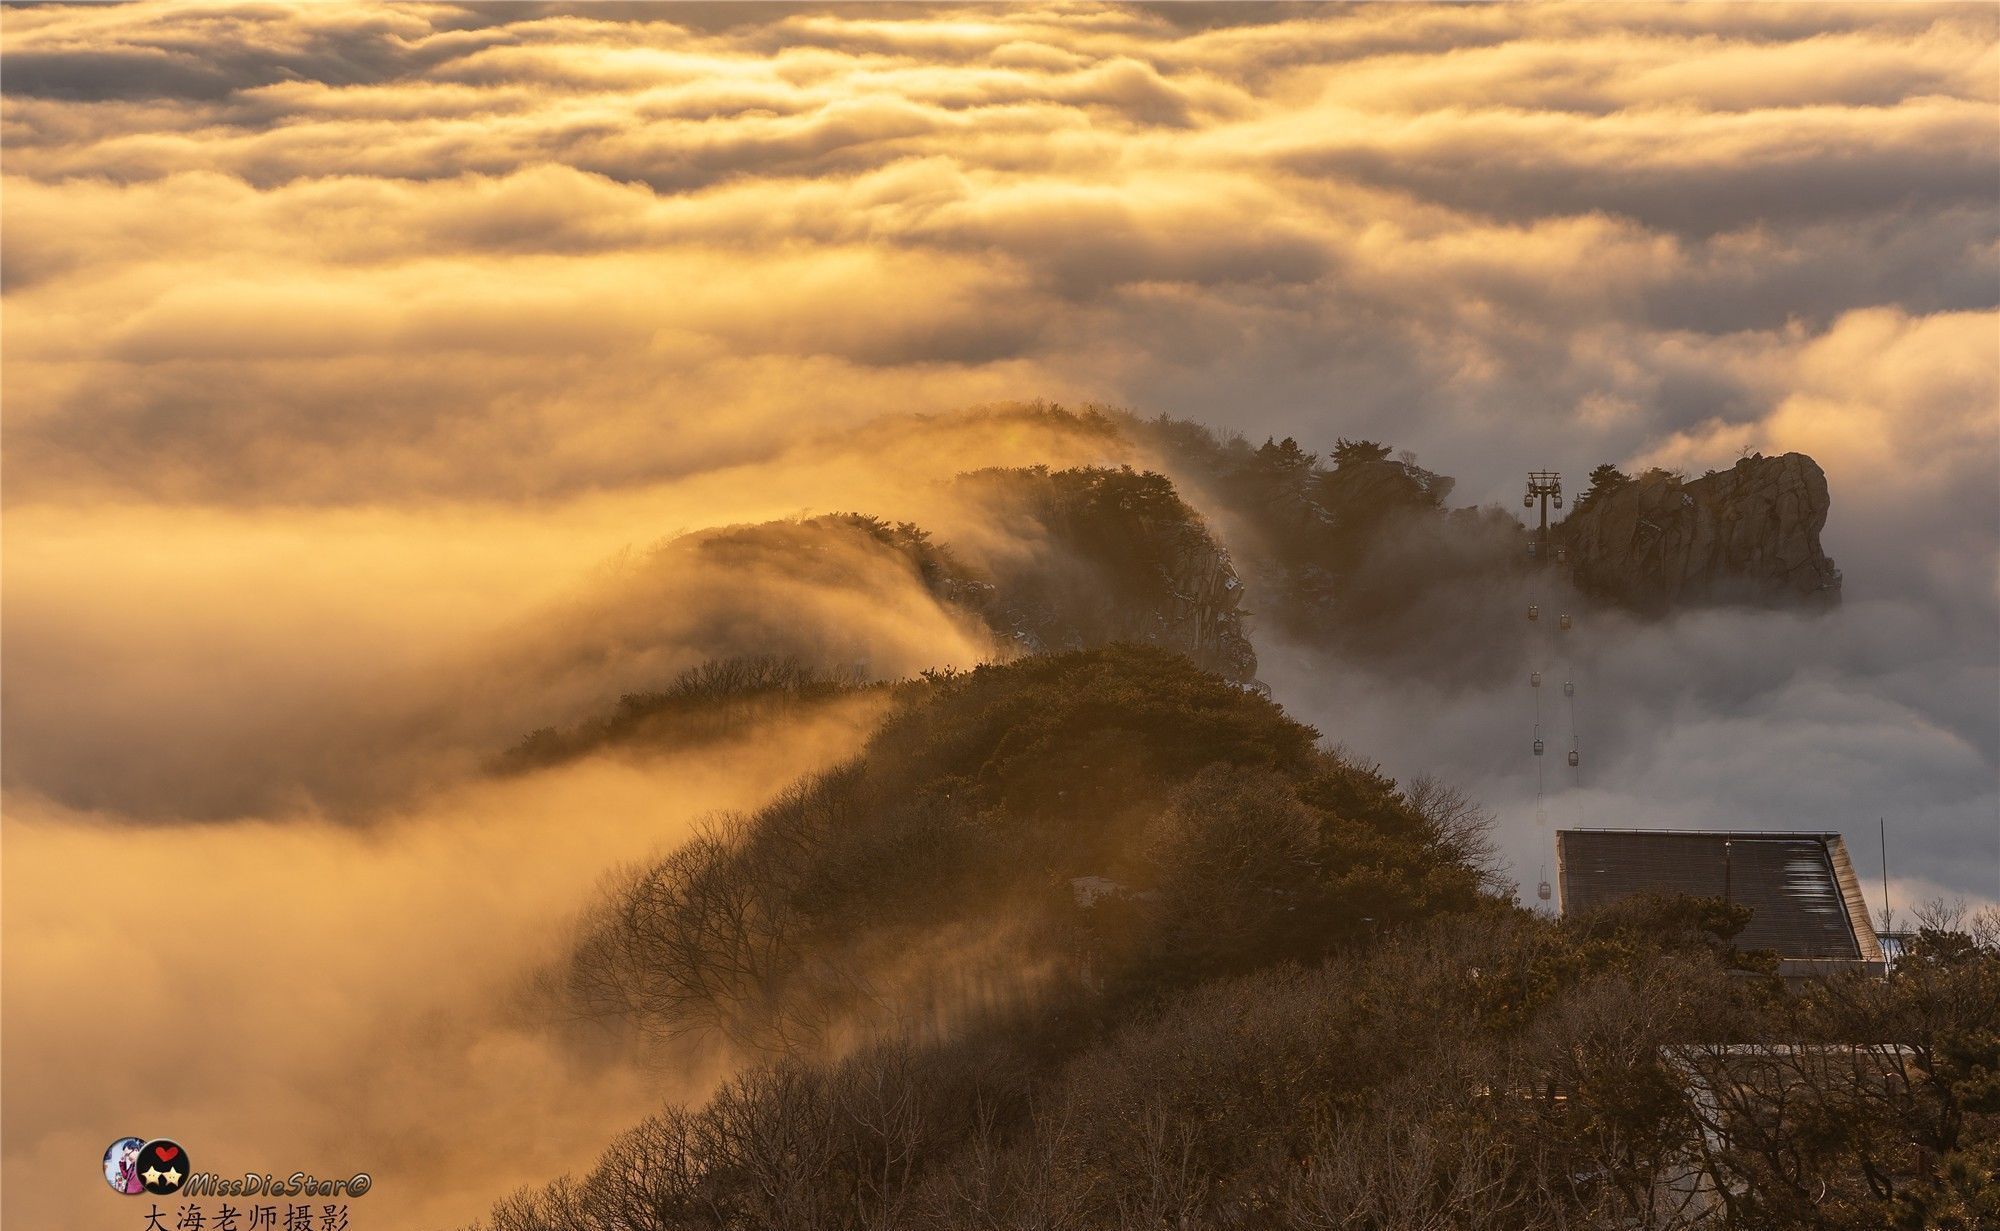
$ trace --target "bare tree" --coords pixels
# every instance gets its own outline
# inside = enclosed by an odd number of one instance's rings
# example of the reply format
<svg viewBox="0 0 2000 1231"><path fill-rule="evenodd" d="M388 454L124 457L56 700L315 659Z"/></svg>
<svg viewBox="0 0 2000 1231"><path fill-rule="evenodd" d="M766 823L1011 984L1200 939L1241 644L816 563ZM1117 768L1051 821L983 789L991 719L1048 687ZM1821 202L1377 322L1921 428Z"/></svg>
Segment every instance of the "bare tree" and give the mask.
<svg viewBox="0 0 2000 1231"><path fill-rule="evenodd" d="M1428 775L1420 775L1408 781L1404 792L1410 806L1432 826L1441 845L1478 874L1483 889L1502 893L1508 886L1505 862L1492 835L1494 819L1490 811L1467 796L1458 788Z"/></svg>

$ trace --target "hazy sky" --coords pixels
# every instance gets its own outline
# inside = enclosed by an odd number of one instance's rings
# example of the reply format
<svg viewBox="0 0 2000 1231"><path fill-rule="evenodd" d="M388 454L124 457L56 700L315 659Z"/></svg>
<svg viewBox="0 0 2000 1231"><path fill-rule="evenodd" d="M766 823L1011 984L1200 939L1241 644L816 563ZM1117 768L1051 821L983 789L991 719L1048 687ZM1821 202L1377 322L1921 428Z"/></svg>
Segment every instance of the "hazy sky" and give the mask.
<svg viewBox="0 0 2000 1231"><path fill-rule="evenodd" d="M2000 10L1988 4L1407 7L224 5L6 8L2 217L7 786L10 889L25 851L64 852L139 821L173 834L196 819L319 820L362 778L391 795L681 663L698 648L628 618L647 603L699 607L712 586L660 570L649 544L701 526L837 509L927 514L925 482L971 465L1092 460L1087 446L952 412L997 400L1101 401L1326 448L1336 435L1382 437L1460 479L1456 500L1510 499L1529 467L1727 464L1748 448L1810 452L1831 477L1827 547L1845 572L1847 607L1824 622L1726 612L1606 632L1587 649L1606 741L1598 794L1565 800L1594 823L1770 823L1864 831L1889 813L1914 895L2000 895ZM1505 811L1511 851L1527 861L1513 695L1428 696L1266 646L1267 674L1303 716L1394 770L1455 776ZM736 602L868 625L884 670L978 657L976 638L920 603L846 607L763 588Z"/></svg>

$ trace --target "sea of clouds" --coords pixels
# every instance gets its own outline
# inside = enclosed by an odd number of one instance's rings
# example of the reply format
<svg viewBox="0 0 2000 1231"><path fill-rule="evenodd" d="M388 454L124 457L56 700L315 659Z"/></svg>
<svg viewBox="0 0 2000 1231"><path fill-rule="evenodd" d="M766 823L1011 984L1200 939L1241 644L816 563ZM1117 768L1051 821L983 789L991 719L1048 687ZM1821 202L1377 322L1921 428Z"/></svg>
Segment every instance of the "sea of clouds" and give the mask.
<svg viewBox="0 0 2000 1231"><path fill-rule="evenodd" d="M7 1213L52 1226L66 1205L13 1179L132 1131L201 1135L216 1166L333 1168L322 1110L337 1074L395 1049L570 1074L512 1020L426 1025L462 1004L496 1002L604 867L674 840L706 806L748 806L861 738L856 714L789 728L694 764L586 765L507 786L478 778L476 764L529 728L572 718L688 664L683 629L743 611L858 629L883 674L978 660L991 648L879 560L854 561L867 604L818 588L659 570L654 542L709 526L852 508L953 524L931 484L969 466L1100 461L1101 444L955 410L1017 399L1114 403L1325 450L1337 436L1382 438L1459 478L1457 501L1513 500L1525 469L1728 465L1747 450L1809 452L1828 470L1846 603L1831 617L1728 611L1580 629L1561 666L1579 677L1587 770L1536 824L1521 688L1436 688L1267 639L1259 647L1278 697L1352 751L1459 782L1494 808L1518 874L1532 884L1554 823L1819 828L1847 831L1865 868L1878 815L1889 818L1895 899L2000 897L2000 98L2000 12L1987 5L1279 6L138 5L8 8L0 25L5 557ZM427 1107L476 1133L546 1095L428 1061L392 1069L339 1102L347 1135L437 1157ZM99 1062L152 1029L194 1060L148 1115L204 1106L201 1124L125 1124L137 1075ZM495 1193L496 1176L454 1154L405 1210L467 1217ZM587 1159L618 1123L579 1100L557 1108L580 1128L529 1168L538 1175ZM130 938L165 922L205 975L193 982ZM656 1096L613 1068L574 1087L621 1109Z"/></svg>

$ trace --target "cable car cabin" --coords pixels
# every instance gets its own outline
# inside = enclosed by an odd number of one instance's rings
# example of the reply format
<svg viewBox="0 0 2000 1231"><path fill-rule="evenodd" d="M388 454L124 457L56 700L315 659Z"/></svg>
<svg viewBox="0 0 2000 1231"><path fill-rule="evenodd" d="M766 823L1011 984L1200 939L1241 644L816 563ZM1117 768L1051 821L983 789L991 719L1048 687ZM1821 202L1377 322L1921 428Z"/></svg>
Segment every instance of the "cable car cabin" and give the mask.
<svg viewBox="0 0 2000 1231"><path fill-rule="evenodd" d="M1573 697L1575 693L1573 682L1566 680L1563 685L1563 693L1565 697Z"/></svg>
<svg viewBox="0 0 2000 1231"><path fill-rule="evenodd" d="M1542 684L1542 673L1538 671L1531 673L1531 688L1539 688Z"/></svg>
<svg viewBox="0 0 2000 1231"><path fill-rule="evenodd" d="M1572 629L1573 625L1571 616L1566 613L1559 614L1558 626L1561 631L1568 631Z"/></svg>
<svg viewBox="0 0 2000 1231"><path fill-rule="evenodd" d="M1545 744L1542 739L1538 738L1533 741L1533 755L1537 757L1543 756L1545 751Z"/></svg>
<svg viewBox="0 0 2000 1231"><path fill-rule="evenodd" d="M1580 753L1573 749L1567 754L1567 763L1571 768L1580 767Z"/></svg>
<svg viewBox="0 0 2000 1231"><path fill-rule="evenodd" d="M1743 950L1775 953L1780 975L1792 980L1851 972L1880 975L1885 969L1883 952L1841 835L1829 832L1747 832L1574 829L1556 832L1556 854L1560 912L1584 914L1631 896L1652 894L1715 898L1751 909L1751 918L1734 943Z"/></svg>
<svg viewBox="0 0 2000 1231"><path fill-rule="evenodd" d="M1538 604L1529 604L1527 611L1527 618L1531 621L1537 621L1539 617L1539 608Z"/></svg>
<svg viewBox="0 0 2000 1231"><path fill-rule="evenodd" d="M1534 508L1534 493L1531 491L1524 494L1523 503L1524 508Z"/></svg>

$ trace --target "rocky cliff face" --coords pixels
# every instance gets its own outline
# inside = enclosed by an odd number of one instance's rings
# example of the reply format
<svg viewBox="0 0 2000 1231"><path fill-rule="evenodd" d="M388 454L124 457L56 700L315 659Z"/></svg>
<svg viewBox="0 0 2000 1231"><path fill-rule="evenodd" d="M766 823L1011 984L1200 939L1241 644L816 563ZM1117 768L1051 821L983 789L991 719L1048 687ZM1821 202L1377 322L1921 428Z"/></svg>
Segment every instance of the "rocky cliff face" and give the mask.
<svg viewBox="0 0 2000 1231"><path fill-rule="evenodd" d="M1662 471L1652 471L1584 502L1554 530L1559 545L1565 547L1580 589L1640 610L1657 611L1680 605L1722 602L1837 602L1842 578L1818 540L1829 510L1828 484L1822 468L1804 454L1789 453L1776 457L1752 455L1728 470L1685 481Z"/></svg>
<svg viewBox="0 0 2000 1231"><path fill-rule="evenodd" d="M1247 632L1241 606L1245 591L1225 550L1203 529L1178 535L1176 542L1162 546L1162 568L1173 602L1157 618L1156 632L1145 640L1180 650L1198 663L1238 683L1251 681L1255 675L1258 661Z"/></svg>

